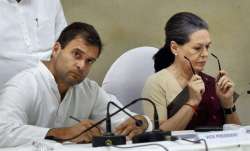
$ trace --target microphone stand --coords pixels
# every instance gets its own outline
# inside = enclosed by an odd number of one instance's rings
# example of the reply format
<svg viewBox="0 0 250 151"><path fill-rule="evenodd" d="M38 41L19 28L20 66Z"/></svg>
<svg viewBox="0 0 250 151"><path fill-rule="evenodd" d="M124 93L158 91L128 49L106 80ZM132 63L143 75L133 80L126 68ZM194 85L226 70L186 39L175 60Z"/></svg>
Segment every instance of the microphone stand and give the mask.
<svg viewBox="0 0 250 151"><path fill-rule="evenodd" d="M158 113L154 102L147 98L140 98L133 101L135 104L135 102L143 100L148 102L152 104L154 111L154 129L150 132L146 132L133 137L132 139L132 143L140 143L151 142L160 141L169 140L174 141L178 139L176 137L171 137L171 132L169 131L163 132L163 131L159 129L159 122ZM167 137L168 136L170 137Z"/></svg>
<svg viewBox="0 0 250 151"><path fill-rule="evenodd" d="M152 132L148 132L135 136L132 140L133 143L138 143L156 141L161 141L166 140L166 136L171 136L171 132L162 132L159 128L159 120L158 115L155 104L150 99L146 98L139 98L135 100L134 100L128 104L108 116L109 118L115 115L121 111L136 103L143 100L149 102L153 105L154 111L154 128ZM97 123L86 129L77 135L70 138L60 138L53 136L49 136L45 139L49 139L61 142L69 141L78 137L100 124L104 121L107 120L107 117L97 122ZM107 141L106 143L108 143Z"/></svg>
<svg viewBox="0 0 250 151"><path fill-rule="evenodd" d="M138 126L142 126L142 122L140 122L127 112L124 109L142 100L150 102L153 106L154 110L154 128L152 132L148 132L140 134L132 138L132 142L135 143L142 143L147 142L162 141L167 139L166 135L167 136L170 136L170 140L176 140L176 138L172 137L171 136L171 132L164 132L159 129L159 120L158 115L155 104L150 99L144 98L140 98L133 101L127 105L122 108L121 108L113 102L108 102L107 108L106 123L106 133L102 136L100 136L94 137L92 143L93 147L107 146L114 145L119 145L126 144L126 137L124 136L115 136L111 131L111 123L109 110L110 104L112 104L118 108L120 109L117 111L122 111L126 113L127 115L131 117L136 121L136 125L139 123Z"/></svg>
<svg viewBox="0 0 250 151"><path fill-rule="evenodd" d="M121 110L123 108L121 108L113 102L108 102L107 108L106 121L106 134L105 132L103 136L97 136L93 137L92 144L93 147L109 146L114 145L121 145L126 144L126 136L120 135L114 135L111 130L112 130L111 125L111 120L109 110L110 104L112 104ZM133 116L131 115L124 110L123 110L125 113L131 117Z"/></svg>
<svg viewBox="0 0 250 151"><path fill-rule="evenodd" d="M109 110L110 104L114 105L115 106L125 113L130 117L136 121L136 125L141 126L143 124L142 121L135 119L133 116L113 102L108 102L107 108L106 121L106 133L102 136L97 136L93 137L92 144L93 147L107 146L116 145L121 145L126 144L126 136L120 135L114 135L114 133L112 133L110 113Z"/></svg>

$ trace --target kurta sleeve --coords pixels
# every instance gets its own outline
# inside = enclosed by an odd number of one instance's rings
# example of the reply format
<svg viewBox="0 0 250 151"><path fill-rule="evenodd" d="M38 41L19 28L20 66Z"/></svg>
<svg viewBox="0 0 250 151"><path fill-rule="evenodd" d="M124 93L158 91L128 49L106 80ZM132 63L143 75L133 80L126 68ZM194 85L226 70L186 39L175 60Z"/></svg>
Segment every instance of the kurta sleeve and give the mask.
<svg viewBox="0 0 250 151"><path fill-rule="evenodd" d="M37 89L35 80L28 76L18 75L8 82L7 83L5 88L1 90L0 97L0 147L11 147L27 143L33 140L43 139L47 133L49 129L31 125L28 124L29 118L29 114L36 114L31 112L32 105L36 98L36 93Z"/></svg>

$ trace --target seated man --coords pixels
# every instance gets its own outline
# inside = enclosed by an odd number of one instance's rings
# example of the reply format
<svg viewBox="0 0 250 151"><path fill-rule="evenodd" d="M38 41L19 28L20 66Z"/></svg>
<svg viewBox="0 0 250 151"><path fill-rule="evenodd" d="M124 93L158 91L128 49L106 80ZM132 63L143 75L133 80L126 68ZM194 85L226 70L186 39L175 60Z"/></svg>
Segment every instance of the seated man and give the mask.
<svg viewBox="0 0 250 151"><path fill-rule="evenodd" d="M6 87L1 91L0 100L0 147L15 146L29 142L33 140L42 139L46 137L64 139L72 138L76 136L99 120L105 117L107 102L112 101L121 105L115 97L108 94L97 85L97 83L86 78L92 65L100 55L102 47L102 42L96 30L91 25L84 23L76 22L66 27L62 32L58 40L54 45L50 61L39 62L37 66L23 71L7 82ZM135 114L130 112L134 117L143 121L143 126L136 126L135 121L121 112L111 118L112 124L115 129L117 134L125 135L130 138L145 131L149 127L150 123L144 116ZM91 142L93 136L99 136L104 132L100 127L96 127L76 138L69 140L75 143L86 143ZM81 121L77 122L69 118L71 116L81 119ZM115 112L118 108L111 106L110 111L111 113Z"/></svg>

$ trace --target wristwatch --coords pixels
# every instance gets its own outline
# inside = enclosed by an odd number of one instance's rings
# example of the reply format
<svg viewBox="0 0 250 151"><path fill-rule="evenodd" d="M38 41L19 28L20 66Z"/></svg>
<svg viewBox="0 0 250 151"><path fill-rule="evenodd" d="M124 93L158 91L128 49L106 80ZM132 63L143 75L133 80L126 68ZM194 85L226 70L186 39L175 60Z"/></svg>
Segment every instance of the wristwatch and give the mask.
<svg viewBox="0 0 250 151"><path fill-rule="evenodd" d="M236 106L235 105L231 108L223 108L224 114L231 114L236 111Z"/></svg>

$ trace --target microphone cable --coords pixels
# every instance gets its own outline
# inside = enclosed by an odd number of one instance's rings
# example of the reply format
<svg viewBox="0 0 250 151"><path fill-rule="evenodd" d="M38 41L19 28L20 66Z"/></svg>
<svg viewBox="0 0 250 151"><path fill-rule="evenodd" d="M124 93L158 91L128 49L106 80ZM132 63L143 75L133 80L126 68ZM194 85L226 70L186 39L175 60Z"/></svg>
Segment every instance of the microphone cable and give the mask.
<svg viewBox="0 0 250 151"><path fill-rule="evenodd" d="M140 145L130 146L126 146L128 147L124 146L123 147L119 146L111 145L111 147L122 149L126 149L135 148L142 147L153 146L157 146L162 148L166 151L169 151L165 146L160 144L154 143L150 144Z"/></svg>
<svg viewBox="0 0 250 151"><path fill-rule="evenodd" d="M123 111L130 106L138 102L138 101L142 101L143 100L151 103L153 106L155 114L154 116L156 120L154 124L155 128L155 129L159 129L158 115L156 111L156 107L155 106L151 100L147 98L140 98L136 99L132 101L128 104L126 105L122 108L111 114L110 113L110 117L111 117L122 111ZM95 127L100 124L104 121L108 119L107 118L103 118L103 119L99 121L95 124L88 128L84 130L78 134L69 138L60 138L53 136L46 136L45 139L53 140L58 142L62 142L69 141L75 139L80 136L84 133Z"/></svg>
<svg viewBox="0 0 250 151"><path fill-rule="evenodd" d="M205 146L205 151L208 151L208 147L207 143L205 139L201 139L195 140L195 141L183 138L180 138L180 140L182 140L193 143L198 144L196 143L201 143L201 141L203 141Z"/></svg>

